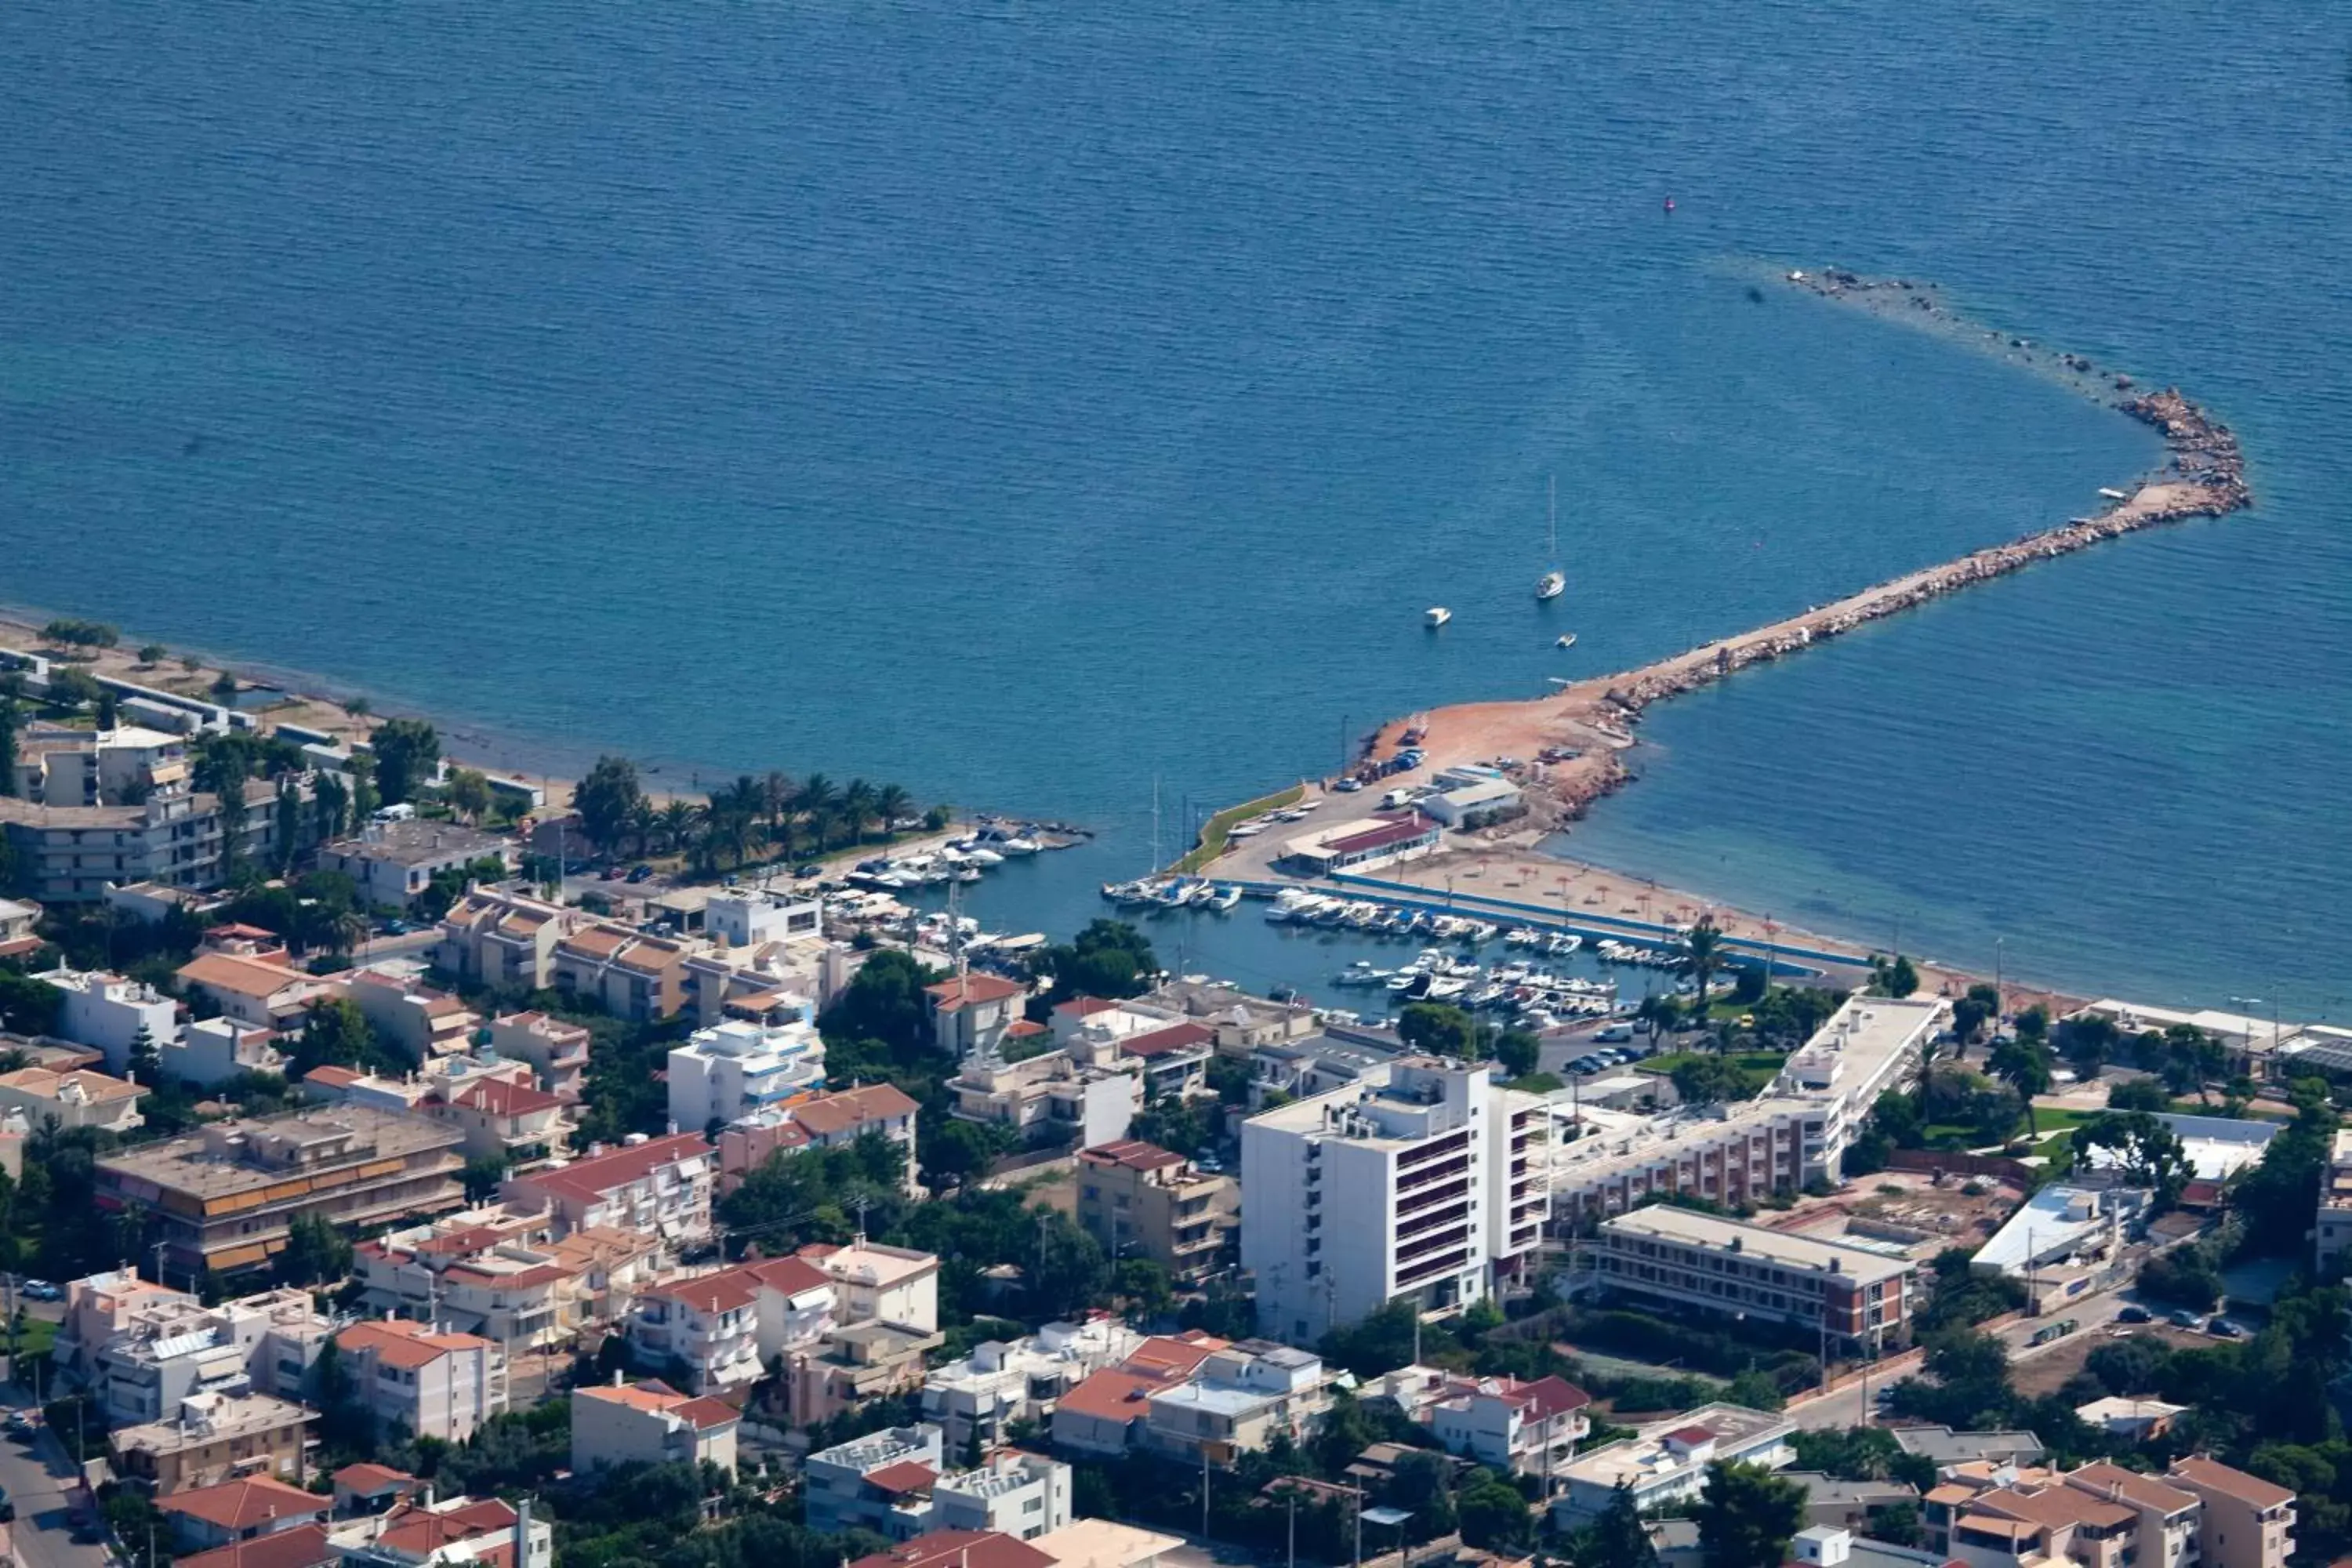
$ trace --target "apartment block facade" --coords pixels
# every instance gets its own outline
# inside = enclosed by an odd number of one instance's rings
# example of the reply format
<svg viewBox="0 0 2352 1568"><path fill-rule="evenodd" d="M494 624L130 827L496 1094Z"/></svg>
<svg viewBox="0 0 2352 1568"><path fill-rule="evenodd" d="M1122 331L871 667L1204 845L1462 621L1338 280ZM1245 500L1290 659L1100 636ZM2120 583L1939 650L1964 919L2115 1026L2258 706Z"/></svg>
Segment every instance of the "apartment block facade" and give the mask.
<svg viewBox="0 0 2352 1568"><path fill-rule="evenodd" d="M1653 1205L1601 1223L1585 1255L1599 1282L1611 1292L1818 1332L1840 1348L1876 1351L1906 1342L1917 1269L1910 1261L1664 1205Z"/></svg>

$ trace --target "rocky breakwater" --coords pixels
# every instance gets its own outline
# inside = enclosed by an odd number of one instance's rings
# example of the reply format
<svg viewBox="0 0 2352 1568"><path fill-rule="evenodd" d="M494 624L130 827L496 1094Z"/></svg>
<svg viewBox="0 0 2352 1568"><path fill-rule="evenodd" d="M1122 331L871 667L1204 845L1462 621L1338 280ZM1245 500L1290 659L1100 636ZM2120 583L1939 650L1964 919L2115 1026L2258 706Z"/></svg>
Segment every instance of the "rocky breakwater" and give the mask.
<svg viewBox="0 0 2352 1568"><path fill-rule="evenodd" d="M1572 818L1631 780L1622 754L1633 744L1633 728L1653 705L1936 598L2139 530L2191 517L2222 515L2251 505L2239 441L2231 431L2175 389L2134 395L2129 377L2116 375L2098 380L2101 398L2161 432L2171 452L2166 468L2144 479L2129 493L2110 491L2111 509L1880 584L1777 623L1675 655L1645 667L1576 683L1547 698L1523 702L1471 704L1434 711L1424 718L1430 757L1440 763L1500 754L1551 757L1534 765L1528 782L1549 801L1554 819ZM2087 361L2059 355L2069 371L2086 377L2097 374ZM1816 286L1824 293L1841 293L1874 288L1854 281ZM1393 725L1372 738L1376 749L1394 742ZM1896 297L1917 297L1906 283Z"/></svg>

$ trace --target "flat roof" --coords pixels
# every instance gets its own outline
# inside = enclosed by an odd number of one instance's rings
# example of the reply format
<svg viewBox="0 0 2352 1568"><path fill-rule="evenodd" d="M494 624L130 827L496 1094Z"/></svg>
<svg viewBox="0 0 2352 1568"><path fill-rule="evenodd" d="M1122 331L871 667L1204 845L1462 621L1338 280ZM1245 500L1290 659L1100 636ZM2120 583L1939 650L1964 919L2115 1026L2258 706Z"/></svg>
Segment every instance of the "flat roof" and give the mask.
<svg viewBox="0 0 2352 1568"><path fill-rule="evenodd" d="M2106 1230L2105 1194L2091 1189L2062 1185L2046 1186L2031 1194L1993 1237L1972 1258L1973 1266L2013 1274L2064 1255Z"/></svg>
<svg viewBox="0 0 2352 1568"><path fill-rule="evenodd" d="M97 1169L117 1176L152 1183L158 1188L211 1198L268 1188L299 1177L366 1163L456 1147L464 1142L464 1131L416 1116L355 1104L342 1103L277 1116L216 1123L198 1132L106 1155L97 1161ZM302 1163L264 1163L251 1152L255 1145L296 1145L348 1137L349 1148L337 1158Z"/></svg>
<svg viewBox="0 0 2352 1568"><path fill-rule="evenodd" d="M1833 1242L1725 1219L1665 1204L1656 1204L1604 1221L1600 1228L1606 1233L1647 1238L1696 1247L1737 1252L1742 1257L1785 1268L1824 1274L1834 1272L1867 1284L1915 1272L1915 1265Z"/></svg>
<svg viewBox="0 0 2352 1568"><path fill-rule="evenodd" d="M1607 1489L1678 1475L1699 1462L1692 1452L1675 1454L1665 1446L1668 1437L1701 1431L1715 1443L1717 1458L1727 1457L1720 1450L1738 1451L1794 1430L1794 1422L1782 1415L1717 1402L1642 1426L1633 1438L1619 1439L1570 1461L1560 1472L1572 1479Z"/></svg>

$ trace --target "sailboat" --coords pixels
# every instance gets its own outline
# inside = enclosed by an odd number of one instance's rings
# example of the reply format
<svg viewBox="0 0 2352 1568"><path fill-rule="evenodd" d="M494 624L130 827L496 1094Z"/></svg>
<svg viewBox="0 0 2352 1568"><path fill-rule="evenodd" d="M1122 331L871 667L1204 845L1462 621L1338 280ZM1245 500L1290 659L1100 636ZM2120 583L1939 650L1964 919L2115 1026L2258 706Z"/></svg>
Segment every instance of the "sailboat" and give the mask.
<svg viewBox="0 0 2352 1568"><path fill-rule="evenodd" d="M1550 479L1548 523L1549 558L1555 563L1538 580L1535 589L1537 602L1546 602L1558 597L1564 592L1566 584L1564 573L1557 563L1559 557L1557 540L1557 497L1556 476Z"/></svg>

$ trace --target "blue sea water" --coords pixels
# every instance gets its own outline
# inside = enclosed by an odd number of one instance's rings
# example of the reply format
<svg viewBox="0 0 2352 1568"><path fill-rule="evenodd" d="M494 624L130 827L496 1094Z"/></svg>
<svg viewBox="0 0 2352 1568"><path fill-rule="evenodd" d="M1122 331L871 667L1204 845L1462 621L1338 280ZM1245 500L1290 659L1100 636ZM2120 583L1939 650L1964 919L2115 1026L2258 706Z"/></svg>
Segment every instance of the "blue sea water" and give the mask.
<svg viewBox="0 0 2352 1568"><path fill-rule="evenodd" d="M1156 778L1170 844L1194 811L1325 769L1377 717L1641 660L2072 513L2160 456L2149 433L1987 353L1751 282L1824 262L1937 280L1985 323L2191 390L2244 433L2261 508L2057 562L1654 714L1642 782L1577 830L1573 850L1823 928L1973 963L2147 1000L2277 997L2291 1014L2346 1012L2329 915L2352 865L2346 494L2351 493L2352 20L2284 0L2111 7L1837 4L1060 7L1020 0L613 8L550 0L379 7L298 0L237 17L148 0L0 7L0 596L359 688L552 763L625 750L677 784L776 765L1095 824L1097 847L1006 869L975 901L991 922L1065 931L1097 911L1094 884L1146 865ZM1200 967L1315 986L1345 952L1199 921L1156 932ZM1571 595L1538 609L1545 476L1559 473Z"/></svg>

